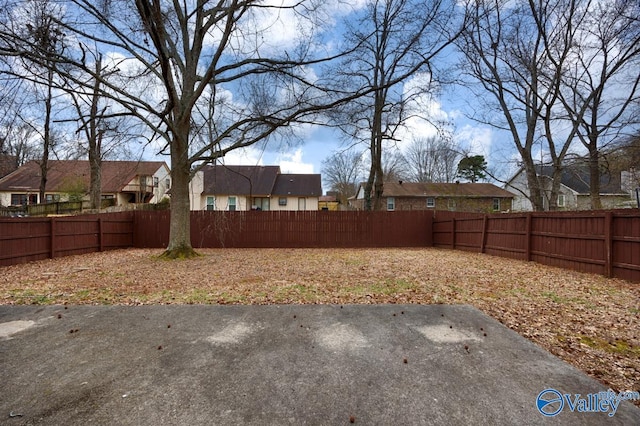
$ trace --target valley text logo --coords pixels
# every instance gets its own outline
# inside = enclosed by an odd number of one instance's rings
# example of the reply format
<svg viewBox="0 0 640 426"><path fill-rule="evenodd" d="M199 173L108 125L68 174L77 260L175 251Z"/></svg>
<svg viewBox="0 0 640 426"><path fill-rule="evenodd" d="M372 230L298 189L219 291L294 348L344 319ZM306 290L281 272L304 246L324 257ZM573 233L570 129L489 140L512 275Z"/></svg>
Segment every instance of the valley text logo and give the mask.
<svg viewBox="0 0 640 426"><path fill-rule="evenodd" d="M538 396L536 402L538 411L544 416L551 417L558 415L564 408L568 408L571 412L588 413L607 413L609 417L613 417L617 410L621 401L628 400L640 400L640 392L623 392L617 393L610 389L607 391L600 392L583 396L580 394L563 394L555 389L550 388L542 391Z"/></svg>

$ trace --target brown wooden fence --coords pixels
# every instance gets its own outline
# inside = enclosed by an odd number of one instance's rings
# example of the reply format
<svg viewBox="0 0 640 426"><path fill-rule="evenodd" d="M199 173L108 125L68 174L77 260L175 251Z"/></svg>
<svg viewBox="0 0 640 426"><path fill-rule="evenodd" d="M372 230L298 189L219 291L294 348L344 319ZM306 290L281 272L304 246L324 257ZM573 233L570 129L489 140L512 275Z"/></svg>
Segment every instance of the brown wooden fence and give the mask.
<svg viewBox="0 0 640 426"><path fill-rule="evenodd" d="M0 266L4 266L44 259L106 250L133 247L133 216L131 212L100 215L38 218L0 218Z"/></svg>
<svg viewBox="0 0 640 426"><path fill-rule="evenodd" d="M593 273L640 282L640 211L630 209L619 211L503 214L489 215L466 213L419 211L373 212L266 212L262 211L240 212L191 212L191 240L195 248L240 247L438 247L479 252ZM48 258L120 248L136 247L163 248L167 246L169 235L169 211L136 211L88 216L41 218L0 218L0 266L9 265Z"/></svg>
<svg viewBox="0 0 640 426"><path fill-rule="evenodd" d="M505 214L488 215L445 212L437 212L433 221L433 243L434 247L449 248L479 252L505 257L536 262L549 265L640 282L640 213L637 209L629 210L581 212Z"/></svg>
<svg viewBox="0 0 640 426"><path fill-rule="evenodd" d="M431 222L432 212L424 211L372 212L354 211L342 212L320 211L248 211L236 212L200 211L191 214L191 242L195 248L248 247L322 247L327 248L346 247L431 247ZM162 248L167 246L169 239L169 212L135 211L134 242L136 247Z"/></svg>

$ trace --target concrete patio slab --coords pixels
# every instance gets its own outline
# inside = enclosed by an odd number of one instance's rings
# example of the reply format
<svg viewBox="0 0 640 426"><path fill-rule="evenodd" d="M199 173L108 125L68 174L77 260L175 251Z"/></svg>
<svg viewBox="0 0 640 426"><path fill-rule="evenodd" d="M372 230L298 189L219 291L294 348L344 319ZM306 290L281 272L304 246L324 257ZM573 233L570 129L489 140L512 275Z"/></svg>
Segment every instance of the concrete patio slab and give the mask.
<svg viewBox="0 0 640 426"><path fill-rule="evenodd" d="M640 424L640 410L628 401L607 405L604 386L472 307L459 305L359 305L177 306L0 306L0 424L95 425L271 425L294 424L322 425L359 424L367 425L512 424L560 424L565 425ZM548 414L559 411L553 418L543 415L540 410Z"/></svg>

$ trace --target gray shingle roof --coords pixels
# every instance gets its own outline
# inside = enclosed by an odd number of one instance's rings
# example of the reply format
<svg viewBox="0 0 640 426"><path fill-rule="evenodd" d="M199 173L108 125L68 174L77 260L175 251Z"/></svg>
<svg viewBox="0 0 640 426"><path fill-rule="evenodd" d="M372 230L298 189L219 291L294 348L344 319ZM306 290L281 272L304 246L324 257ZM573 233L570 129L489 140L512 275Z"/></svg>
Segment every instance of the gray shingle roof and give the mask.
<svg viewBox="0 0 640 426"><path fill-rule="evenodd" d="M16 170L16 163L17 158L14 156L0 154L0 178L1 178Z"/></svg>
<svg viewBox="0 0 640 426"><path fill-rule="evenodd" d="M589 194L590 190L590 176L587 164L574 164L563 167L561 178L561 183L580 194ZM621 189L621 183L620 176L607 173L602 173L600 177L600 193L607 194L616 194L625 193ZM553 167L549 166L537 166L537 171L539 175L551 177L553 173Z"/></svg>
<svg viewBox="0 0 640 426"><path fill-rule="evenodd" d="M316 196L318 197L322 195L321 176L320 174L279 174L276 179L272 194L276 196Z"/></svg>
<svg viewBox="0 0 640 426"><path fill-rule="evenodd" d="M202 170L204 174L204 183L203 194L220 195L237 195L266 196L270 195L280 170L279 166L234 166L216 165L214 166L205 166Z"/></svg>
<svg viewBox="0 0 640 426"><path fill-rule="evenodd" d="M512 193L489 183L419 183L405 182L401 183L395 182L386 182L383 187L383 196L386 197L473 197L510 198L515 197Z"/></svg>

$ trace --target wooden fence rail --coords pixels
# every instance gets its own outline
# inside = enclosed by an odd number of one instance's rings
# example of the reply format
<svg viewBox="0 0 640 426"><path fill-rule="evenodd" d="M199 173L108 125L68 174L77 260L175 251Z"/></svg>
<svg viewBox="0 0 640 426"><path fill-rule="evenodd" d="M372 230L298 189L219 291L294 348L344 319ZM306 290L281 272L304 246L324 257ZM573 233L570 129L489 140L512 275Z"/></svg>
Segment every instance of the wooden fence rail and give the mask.
<svg viewBox="0 0 640 426"><path fill-rule="evenodd" d="M640 211L631 209L618 211L500 214L490 215L436 211L356 212L271 212L261 211L239 212L191 212L191 242L197 248L241 247L437 247L478 252L539 263L640 282ZM136 211L87 216L39 218L0 218L0 267L35 260L113 249L134 247L165 248L169 238L169 211Z"/></svg>

